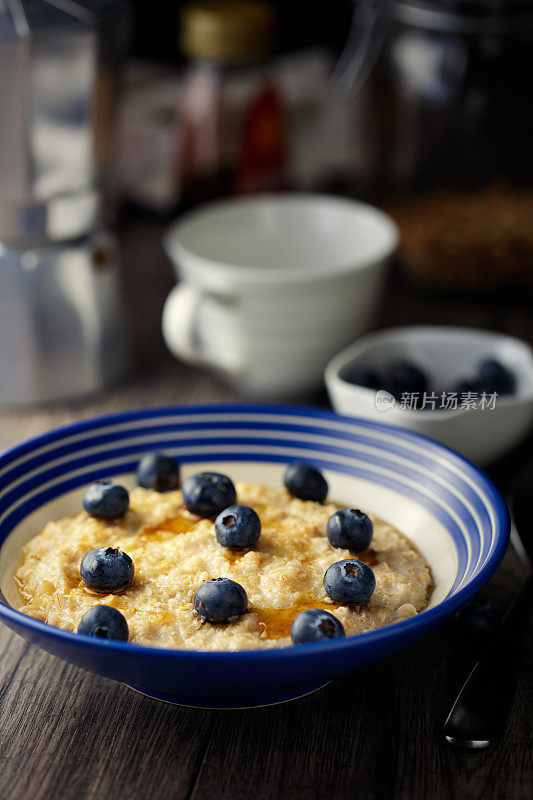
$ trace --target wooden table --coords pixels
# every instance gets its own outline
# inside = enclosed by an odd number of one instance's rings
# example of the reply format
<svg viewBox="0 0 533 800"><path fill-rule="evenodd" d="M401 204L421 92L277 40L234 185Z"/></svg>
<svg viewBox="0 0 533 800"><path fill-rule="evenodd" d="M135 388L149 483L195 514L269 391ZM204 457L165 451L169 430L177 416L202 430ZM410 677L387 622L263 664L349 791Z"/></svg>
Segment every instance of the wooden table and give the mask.
<svg viewBox="0 0 533 800"><path fill-rule="evenodd" d="M526 654L512 712L502 739L487 751L460 751L443 743L439 731L450 705L479 648L452 620L411 648L299 701L271 708L231 712L189 710L149 700L123 686L61 662L0 627L0 797L10 800L78 800L86 798L162 798L207 798L215 800L291 800L295 798L433 800L531 800L533 780L531 737L533 694L528 676L533 652L533 627L529 628ZM159 331L161 303L173 280L170 268L159 248L160 228L154 224L139 224L123 232L126 290L136 369L116 388L90 401L46 409L0 412L0 449L59 424L114 410L158 404L228 401L240 398L212 377L178 364L165 351ZM421 295L395 280L391 285L384 306L381 324L436 322L467 324L509 331L533 342L531 298L518 297L477 300ZM523 569L512 551L483 593L504 606L515 591ZM491 472L504 490L519 461L533 451L531 439ZM325 404L324 394L301 402Z"/></svg>

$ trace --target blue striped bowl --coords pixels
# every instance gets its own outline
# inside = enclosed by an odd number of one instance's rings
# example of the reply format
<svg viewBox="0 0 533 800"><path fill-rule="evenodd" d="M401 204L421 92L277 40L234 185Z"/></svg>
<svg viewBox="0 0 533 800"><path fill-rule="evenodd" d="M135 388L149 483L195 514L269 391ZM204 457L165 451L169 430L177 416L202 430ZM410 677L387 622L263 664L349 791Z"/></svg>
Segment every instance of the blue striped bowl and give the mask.
<svg viewBox="0 0 533 800"><path fill-rule="evenodd" d="M508 511L494 487L478 469L445 447L412 432L320 411L286 407L241 405L157 408L123 413L81 422L27 441L0 456L0 612L3 622L31 642L66 661L127 684L157 698L195 707L246 707L278 702L308 693L327 682L383 658L413 642L451 614L487 581L502 559L508 543ZM132 474L142 454L158 448L178 457L186 474L208 466L227 472L233 479L279 485L287 461L306 459L324 470L330 485L330 497L341 504L361 506L397 526L417 545L432 567L436 586L429 607L415 617L380 630L340 640L266 651L208 652L157 649L91 638L52 627L13 610L16 595L12 577L22 544L39 531L47 520L78 511L84 487L97 478L116 476L133 486Z"/></svg>

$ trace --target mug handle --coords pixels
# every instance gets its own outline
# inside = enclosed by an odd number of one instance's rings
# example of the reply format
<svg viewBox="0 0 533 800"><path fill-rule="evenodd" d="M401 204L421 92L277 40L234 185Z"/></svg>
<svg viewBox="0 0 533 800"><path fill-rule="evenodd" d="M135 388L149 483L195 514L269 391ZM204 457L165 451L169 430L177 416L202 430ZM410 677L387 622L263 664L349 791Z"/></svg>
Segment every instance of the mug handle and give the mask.
<svg viewBox="0 0 533 800"><path fill-rule="evenodd" d="M199 311L204 302L210 299L201 289L191 284L181 283L172 289L165 302L162 315L162 333L167 346L173 355L189 363L211 367L219 367L231 376L238 377L243 371L242 359L234 354L229 355L217 354L216 361L209 358L199 344L197 325Z"/></svg>

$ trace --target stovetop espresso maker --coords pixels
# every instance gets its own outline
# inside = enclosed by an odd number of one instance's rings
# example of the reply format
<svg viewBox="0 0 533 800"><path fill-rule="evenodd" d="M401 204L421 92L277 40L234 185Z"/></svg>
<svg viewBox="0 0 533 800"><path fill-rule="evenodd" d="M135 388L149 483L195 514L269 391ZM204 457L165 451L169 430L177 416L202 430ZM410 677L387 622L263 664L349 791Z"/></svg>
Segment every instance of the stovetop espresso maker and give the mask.
<svg viewBox="0 0 533 800"><path fill-rule="evenodd" d="M119 61L127 25L124 3L73 0L0 0L0 404L14 404L65 399L93 392L117 377L125 366L125 348L121 296L115 243L106 228L112 201L113 126Z"/></svg>

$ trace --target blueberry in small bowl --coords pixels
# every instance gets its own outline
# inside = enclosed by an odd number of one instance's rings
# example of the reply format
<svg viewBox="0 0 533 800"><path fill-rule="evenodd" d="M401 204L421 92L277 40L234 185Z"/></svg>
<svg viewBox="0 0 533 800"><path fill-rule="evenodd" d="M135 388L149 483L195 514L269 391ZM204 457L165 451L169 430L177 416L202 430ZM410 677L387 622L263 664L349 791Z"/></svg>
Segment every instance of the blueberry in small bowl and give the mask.
<svg viewBox="0 0 533 800"><path fill-rule="evenodd" d="M377 370L371 367L360 366L355 368L346 375L346 380L351 383L359 386L375 390L383 388L384 382Z"/></svg>
<svg viewBox="0 0 533 800"><path fill-rule="evenodd" d="M516 386L516 380L515 376L511 371L498 361L494 359L488 359L479 364L479 382L483 391L490 393L495 393L501 395L508 395L513 394Z"/></svg>
<svg viewBox="0 0 533 800"><path fill-rule="evenodd" d="M411 394L422 394L428 390L429 386L429 381L427 376L420 366L411 361L403 359L392 361L389 366L390 386L390 393L397 399L401 399L402 394L406 393Z"/></svg>
<svg viewBox="0 0 533 800"><path fill-rule="evenodd" d="M466 378L461 378L451 386L451 391L459 396L459 397L464 394L475 394L479 392L481 387L480 381L475 377L464 377Z"/></svg>

